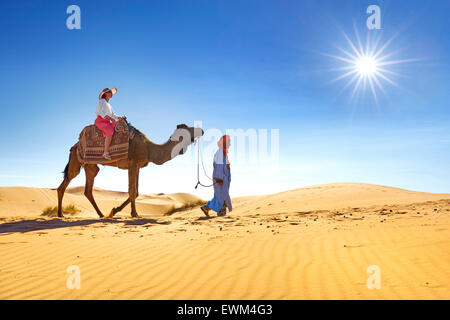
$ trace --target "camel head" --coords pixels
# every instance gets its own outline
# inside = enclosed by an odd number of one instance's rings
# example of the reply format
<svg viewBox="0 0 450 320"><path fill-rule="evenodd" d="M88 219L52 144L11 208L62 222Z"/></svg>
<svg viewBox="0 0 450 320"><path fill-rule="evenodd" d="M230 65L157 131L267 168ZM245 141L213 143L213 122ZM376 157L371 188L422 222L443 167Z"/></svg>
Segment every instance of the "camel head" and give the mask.
<svg viewBox="0 0 450 320"><path fill-rule="evenodd" d="M187 130L189 133L190 138L192 144L195 140L195 139L204 135L204 133L203 129L199 128L190 127L185 124L180 124L178 125L177 126L177 130Z"/></svg>
<svg viewBox="0 0 450 320"><path fill-rule="evenodd" d="M198 138L204 135L204 131L200 128L189 127L185 124L179 124L173 134L171 135L170 140L175 142L179 142L176 147L173 148L172 154L172 158L178 155L184 154L188 146L194 142L196 138Z"/></svg>

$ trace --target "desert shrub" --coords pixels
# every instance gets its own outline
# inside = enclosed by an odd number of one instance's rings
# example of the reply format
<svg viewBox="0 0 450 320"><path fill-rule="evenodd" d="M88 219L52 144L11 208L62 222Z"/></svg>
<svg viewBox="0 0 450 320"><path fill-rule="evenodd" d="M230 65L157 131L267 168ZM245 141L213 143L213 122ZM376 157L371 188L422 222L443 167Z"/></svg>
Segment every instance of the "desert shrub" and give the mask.
<svg viewBox="0 0 450 320"><path fill-rule="evenodd" d="M57 214L57 207L53 207L49 206L50 207L46 207L43 211L41 215L44 216L56 216Z"/></svg>
<svg viewBox="0 0 450 320"><path fill-rule="evenodd" d="M81 212L81 210L77 208L74 204L70 204L70 205L63 207L63 214L75 215L76 214L80 212ZM48 206L50 207L47 207L43 210L41 215L43 216L56 217L57 215L57 209L58 209L55 205L55 207Z"/></svg>
<svg viewBox="0 0 450 320"><path fill-rule="evenodd" d="M74 204L70 204L70 205L63 207L63 212L65 213L72 214L76 214L81 212L81 210L77 208Z"/></svg>

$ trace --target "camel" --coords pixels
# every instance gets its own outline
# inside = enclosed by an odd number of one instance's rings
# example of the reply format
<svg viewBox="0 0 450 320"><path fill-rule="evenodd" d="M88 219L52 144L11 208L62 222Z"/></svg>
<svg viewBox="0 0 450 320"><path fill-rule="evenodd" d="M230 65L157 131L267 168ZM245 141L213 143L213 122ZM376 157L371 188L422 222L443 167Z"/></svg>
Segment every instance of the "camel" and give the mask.
<svg viewBox="0 0 450 320"><path fill-rule="evenodd" d="M107 218L112 218L117 213L124 209L131 202L131 216L135 218L139 217L136 208L135 201L139 194L138 189L139 172L141 168L145 167L151 162L157 165L161 165L179 155L184 154L188 146L194 142L197 137L201 137L204 133L203 129L190 127L184 124L180 124L171 136L168 141L162 144L156 144L149 140L143 133L129 125L130 134L133 129L134 133L131 137L128 154L128 158L111 164L104 164L111 166L120 168L128 171L129 187L129 198L118 207L112 209ZM78 159L77 152L78 142L70 150L70 154L69 161L64 170L64 180L57 189L58 197L58 217L63 217L62 210L62 201L65 191L71 180L75 178L80 172L81 167L85 169L86 181L84 194L93 206L100 218L104 217L97 205L93 196L93 190L94 180L100 169L97 164L86 164L82 165Z"/></svg>

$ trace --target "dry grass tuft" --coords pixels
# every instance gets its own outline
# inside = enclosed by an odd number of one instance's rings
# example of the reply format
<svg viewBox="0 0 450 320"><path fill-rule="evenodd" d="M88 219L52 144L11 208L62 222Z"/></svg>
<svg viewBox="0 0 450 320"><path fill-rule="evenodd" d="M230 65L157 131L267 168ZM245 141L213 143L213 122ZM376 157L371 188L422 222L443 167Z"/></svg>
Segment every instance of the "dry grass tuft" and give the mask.
<svg viewBox="0 0 450 320"><path fill-rule="evenodd" d="M77 208L74 204L70 204L70 205L63 207L63 214L75 215L76 214L81 212L81 210ZM42 213L41 216L56 217L57 215L57 209L58 209L55 205L55 207L48 206L50 207L45 208Z"/></svg>

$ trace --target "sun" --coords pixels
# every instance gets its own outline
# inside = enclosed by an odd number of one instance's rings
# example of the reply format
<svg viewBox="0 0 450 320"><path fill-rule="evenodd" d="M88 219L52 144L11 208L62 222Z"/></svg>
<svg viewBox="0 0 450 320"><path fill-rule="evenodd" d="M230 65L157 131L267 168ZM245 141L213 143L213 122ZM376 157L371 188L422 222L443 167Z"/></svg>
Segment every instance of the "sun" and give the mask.
<svg viewBox="0 0 450 320"><path fill-rule="evenodd" d="M364 56L355 61L355 67L357 71L361 76L370 77L374 75L378 72L378 63L376 59L370 56Z"/></svg>
<svg viewBox="0 0 450 320"><path fill-rule="evenodd" d="M366 42L364 46L355 27L356 40L352 41L344 32L343 34L348 44L348 48L337 47L341 55L321 53L326 56L331 57L339 62L338 66L329 71L337 71L341 73L339 76L329 81L328 84L342 80L348 80L341 92L353 86L351 97L352 100L358 92L365 95L366 91L370 90L375 101L378 102L378 90L386 94L384 86L388 84L400 88L394 78L401 76L390 68L394 65L418 61L424 59L391 59L401 51L399 50L388 52L387 48L397 36L395 35L386 42L382 43L380 37L372 42L368 32Z"/></svg>

